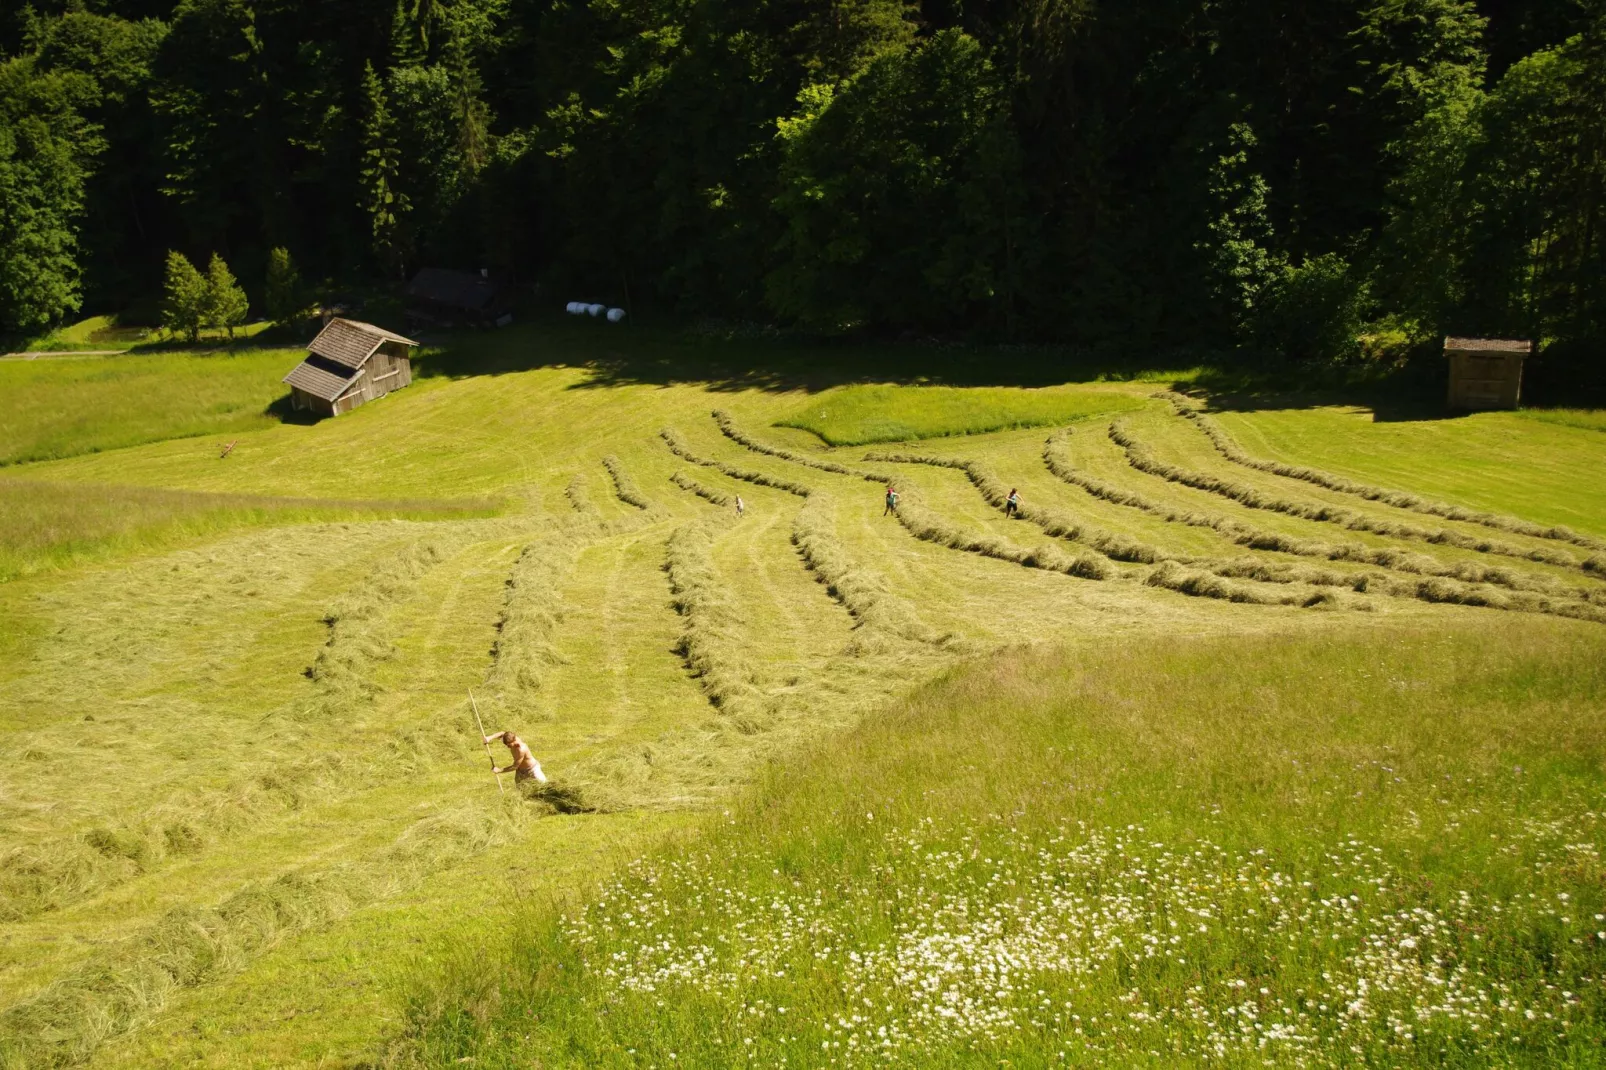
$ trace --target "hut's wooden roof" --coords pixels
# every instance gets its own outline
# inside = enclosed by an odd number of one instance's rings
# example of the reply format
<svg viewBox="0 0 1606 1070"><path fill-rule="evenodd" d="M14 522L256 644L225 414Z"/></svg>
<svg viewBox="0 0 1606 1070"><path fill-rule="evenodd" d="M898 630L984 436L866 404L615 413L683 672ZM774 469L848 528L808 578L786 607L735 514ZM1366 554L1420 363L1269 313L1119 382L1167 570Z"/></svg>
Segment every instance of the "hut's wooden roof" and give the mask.
<svg viewBox="0 0 1606 1070"><path fill-rule="evenodd" d="M1522 340L1469 338L1447 337L1444 346L1446 352L1490 353L1494 352L1527 354L1532 352L1533 342Z"/></svg>
<svg viewBox="0 0 1606 1070"><path fill-rule="evenodd" d="M420 344L405 337L364 322L334 317L308 346L310 352L354 369L358 368L387 340L411 346Z"/></svg>
<svg viewBox="0 0 1606 1070"><path fill-rule="evenodd" d="M333 401L348 387L359 370L314 354L294 368L282 381L325 400Z"/></svg>
<svg viewBox="0 0 1606 1070"><path fill-rule="evenodd" d="M384 342L391 341L417 347L417 342L379 327L359 321L336 318L330 321L309 346L309 356L286 376L282 381L325 400L333 401L346 390L363 365Z"/></svg>

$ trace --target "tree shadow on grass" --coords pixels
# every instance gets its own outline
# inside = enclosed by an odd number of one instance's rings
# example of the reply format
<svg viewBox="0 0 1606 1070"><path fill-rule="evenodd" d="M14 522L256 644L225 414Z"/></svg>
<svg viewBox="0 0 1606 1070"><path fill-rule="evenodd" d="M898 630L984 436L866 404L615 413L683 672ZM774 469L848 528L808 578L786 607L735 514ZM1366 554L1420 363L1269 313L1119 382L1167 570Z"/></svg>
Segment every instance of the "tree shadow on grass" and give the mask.
<svg viewBox="0 0 1606 1070"><path fill-rule="evenodd" d="M1197 366L1203 361L1199 353L1125 354L1046 346L959 345L923 340L829 339L758 330L611 325L604 322L566 318L519 325L499 331L460 332L431 336L415 367L420 377L497 375L546 367L580 368L588 374L571 389L601 389L638 385L699 384L716 391L817 391L857 382L970 386L1045 386L1079 382L1124 381Z"/></svg>

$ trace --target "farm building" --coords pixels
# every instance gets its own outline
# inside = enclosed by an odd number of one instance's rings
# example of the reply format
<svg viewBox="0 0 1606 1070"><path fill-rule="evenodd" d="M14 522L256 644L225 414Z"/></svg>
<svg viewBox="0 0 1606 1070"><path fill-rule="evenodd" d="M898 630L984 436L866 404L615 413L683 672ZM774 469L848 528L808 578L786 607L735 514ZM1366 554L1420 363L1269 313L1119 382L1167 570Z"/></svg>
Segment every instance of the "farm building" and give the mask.
<svg viewBox="0 0 1606 1070"><path fill-rule="evenodd" d="M333 317L308 346L309 356L282 380L292 386L291 399L292 408L329 416L337 415L411 383L410 349L420 344L405 337L364 322Z"/></svg>
<svg viewBox="0 0 1606 1070"><path fill-rule="evenodd" d="M1449 408L1459 410L1513 409L1518 407L1524 359L1532 353L1533 344L1527 341L1446 337L1444 348L1450 364L1447 403Z"/></svg>
<svg viewBox="0 0 1606 1070"><path fill-rule="evenodd" d="M481 326L500 325L507 318L502 289L486 272L476 273L425 267L417 273L406 288L409 317L422 322L447 326Z"/></svg>

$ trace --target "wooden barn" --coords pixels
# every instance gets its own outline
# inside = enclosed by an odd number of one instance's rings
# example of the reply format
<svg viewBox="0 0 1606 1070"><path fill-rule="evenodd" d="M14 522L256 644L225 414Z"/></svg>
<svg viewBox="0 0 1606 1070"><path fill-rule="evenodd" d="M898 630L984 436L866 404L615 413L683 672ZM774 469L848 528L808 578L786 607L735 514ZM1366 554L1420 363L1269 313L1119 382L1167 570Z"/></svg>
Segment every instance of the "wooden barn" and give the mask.
<svg viewBox="0 0 1606 1070"><path fill-rule="evenodd" d="M308 346L309 356L282 380L292 386L291 399L292 408L328 416L335 416L411 383L410 351L420 343L365 322L333 317Z"/></svg>
<svg viewBox="0 0 1606 1070"><path fill-rule="evenodd" d="M490 278L488 272L474 273L425 267L406 286L407 314L411 320L448 327L465 326L500 326L511 321L502 287Z"/></svg>
<svg viewBox="0 0 1606 1070"><path fill-rule="evenodd" d="M1446 337L1444 348L1449 364L1448 408L1456 410L1514 409L1518 407L1524 360L1532 353L1533 343L1527 341Z"/></svg>

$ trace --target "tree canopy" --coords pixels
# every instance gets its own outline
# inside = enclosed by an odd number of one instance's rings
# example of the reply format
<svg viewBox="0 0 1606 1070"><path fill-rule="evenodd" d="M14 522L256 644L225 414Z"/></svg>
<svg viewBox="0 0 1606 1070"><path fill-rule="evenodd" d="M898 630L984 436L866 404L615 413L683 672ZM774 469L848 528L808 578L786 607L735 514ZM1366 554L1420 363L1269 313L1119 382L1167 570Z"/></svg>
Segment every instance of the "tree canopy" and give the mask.
<svg viewBox="0 0 1606 1070"><path fill-rule="evenodd" d="M0 330L36 329L90 305L99 312L153 306L168 250L224 255L256 298L292 255L302 278L344 285L391 282L424 264L480 269L673 314L777 321L825 331L868 330L1136 346L1256 347L1307 360L1344 359L1362 322L1424 340L1447 331L1531 336L1600 363L1606 328L1606 0L1156 0L1116 5L1087 0L752 0L357 0L37 0L0 21Z"/></svg>

